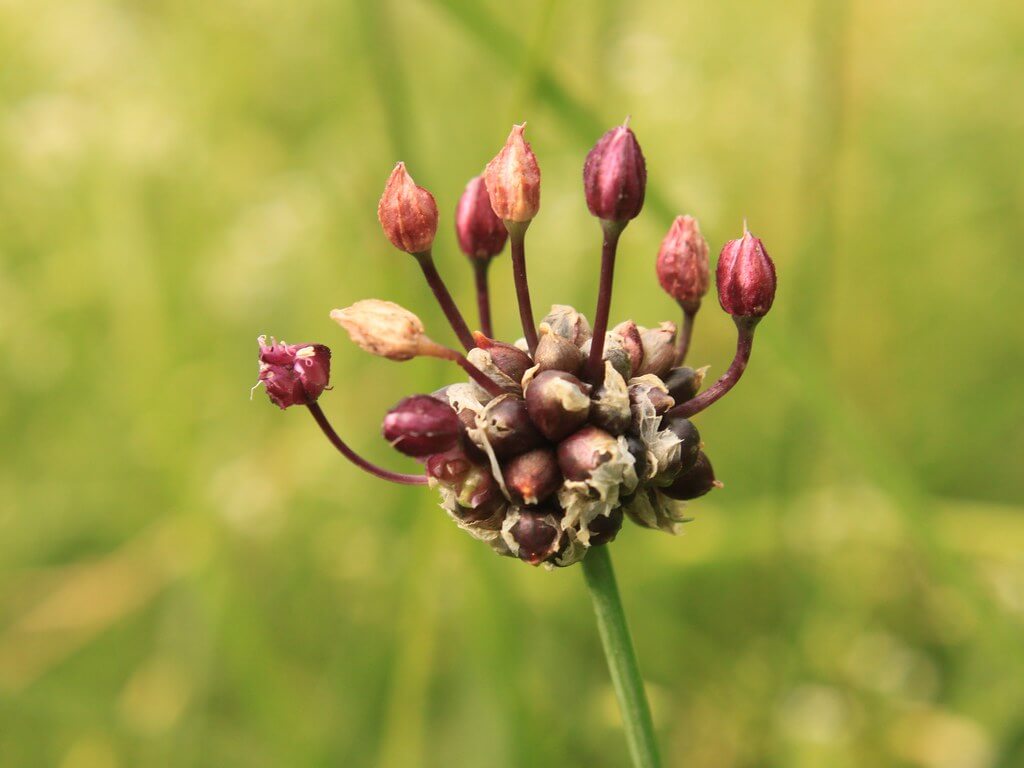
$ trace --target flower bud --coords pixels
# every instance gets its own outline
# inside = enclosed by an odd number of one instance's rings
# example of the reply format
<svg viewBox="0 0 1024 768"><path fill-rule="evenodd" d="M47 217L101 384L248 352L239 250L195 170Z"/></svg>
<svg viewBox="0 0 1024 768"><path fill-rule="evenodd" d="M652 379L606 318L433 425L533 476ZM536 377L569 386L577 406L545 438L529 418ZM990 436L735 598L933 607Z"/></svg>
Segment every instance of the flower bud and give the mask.
<svg viewBox="0 0 1024 768"><path fill-rule="evenodd" d="M540 338L534 356L534 362L540 371L551 370L558 370L573 374L578 373L583 364L585 357L581 349L566 338L556 333L545 323L541 323L539 328Z"/></svg>
<svg viewBox="0 0 1024 768"><path fill-rule="evenodd" d="M526 404L530 418L544 436L553 441L557 441L574 431L586 422L591 404L588 387L575 376L561 371L550 370L541 372L530 381L526 391Z"/></svg>
<svg viewBox="0 0 1024 768"><path fill-rule="evenodd" d="M644 329L641 333L641 338L644 354L643 361L639 369L633 374L637 376L651 374L661 377L667 373L675 361L676 351L675 347L676 327L674 323L666 321L661 323L657 329Z"/></svg>
<svg viewBox="0 0 1024 768"><path fill-rule="evenodd" d="M513 126L503 149L487 164L484 176L487 192L494 215L507 222L529 222L535 217L539 209L540 197L540 172L535 155L523 136L525 124Z"/></svg>
<svg viewBox="0 0 1024 768"><path fill-rule="evenodd" d="M503 250L508 234L503 222L493 211L484 181L483 176L475 176L467 185L458 203L456 210L456 232L460 249L472 259L488 259L498 254Z"/></svg>
<svg viewBox="0 0 1024 768"><path fill-rule="evenodd" d="M712 489L722 487L722 484L715 479L713 468L706 454L700 451L693 466L688 470L680 473L670 485L660 489L664 495L677 500L690 500L698 498L706 494Z"/></svg>
<svg viewBox="0 0 1024 768"><path fill-rule="evenodd" d="M696 369L684 366L671 369L663 380L671 396L677 404L684 403L697 395L703 383L706 374L707 368Z"/></svg>
<svg viewBox="0 0 1024 768"><path fill-rule="evenodd" d="M382 427L383 436L397 450L409 456L420 457L443 452L453 447L457 442L462 429L459 419L448 403L428 395L416 395L403 399L386 414Z"/></svg>
<svg viewBox="0 0 1024 768"><path fill-rule="evenodd" d="M513 345L491 339L480 332L474 332L473 336L479 348L486 350L490 355L492 361L497 368L518 384L522 379L526 371L533 366L534 362L527 353Z"/></svg>
<svg viewBox="0 0 1024 768"><path fill-rule="evenodd" d="M618 507L611 511L609 515L599 515L588 523L590 535L589 542L590 546L597 546L609 543L613 541L622 527L624 516L622 508Z"/></svg>
<svg viewBox="0 0 1024 768"><path fill-rule="evenodd" d="M427 339L422 322L415 314L392 302L370 299L359 301L347 308L333 310L329 316L347 331L354 342L367 352L396 361L404 361L424 353L431 342Z"/></svg>
<svg viewBox="0 0 1024 768"><path fill-rule="evenodd" d="M475 421L478 427L498 458L503 459L523 453L539 446L543 443L543 439L529 416L526 402L520 397L509 394L490 401Z"/></svg>
<svg viewBox="0 0 1024 768"><path fill-rule="evenodd" d="M264 384L268 396L272 402L282 409L295 405L303 405L315 402L329 383L331 353L328 347L318 344L289 345L281 343L266 344L266 336L260 336L258 340L259 348L259 382Z"/></svg>
<svg viewBox="0 0 1024 768"><path fill-rule="evenodd" d="M748 318L761 318L771 309L776 289L776 273L774 264L764 248L762 241L745 231L741 239L729 241L722 249L716 272L719 300L723 310L735 317Z"/></svg>
<svg viewBox="0 0 1024 768"><path fill-rule="evenodd" d="M503 475L505 483L512 500L519 504L535 505L543 502L558 490L562 482L555 452L547 448L540 448L517 456L506 462L503 468Z"/></svg>
<svg viewBox="0 0 1024 768"><path fill-rule="evenodd" d="M406 170L404 163L399 162L391 173L378 206L378 218L385 234L394 246L400 250L413 254L426 252L431 248L438 226L438 212L435 200L429 191L416 185Z"/></svg>
<svg viewBox="0 0 1024 768"><path fill-rule="evenodd" d="M584 188L588 208L595 217L606 221L625 222L637 216L642 208L646 185L646 170L645 161L634 133L625 124L608 131L599 139L586 158L583 171Z"/></svg>
<svg viewBox="0 0 1024 768"><path fill-rule="evenodd" d="M702 235L697 220L690 216L679 216L675 220L662 242L657 256L656 273L662 288L688 311L696 311L709 286L709 276L708 243Z"/></svg>
<svg viewBox="0 0 1024 768"><path fill-rule="evenodd" d="M686 472L696 463L701 447L701 438L699 432L692 421L684 417L671 415L667 415L662 419L661 428L669 430L680 439L678 458L678 465L671 470L674 472Z"/></svg>
<svg viewBox="0 0 1024 768"><path fill-rule="evenodd" d="M551 510L540 508L536 509L521 509L518 518L509 530L511 537L518 546L518 557L533 565L539 565L557 552L561 543L562 533Z"/></svg>
<svg viewBox="0 0 1024 768"><path fill-rule="evenodd" d="M618 451L618 440L609 433L594 426L586 426L565 439L559 445L557 451L559 466L565 478L574 481L584 481L590 478L595 469L615 457Z"/></svg>

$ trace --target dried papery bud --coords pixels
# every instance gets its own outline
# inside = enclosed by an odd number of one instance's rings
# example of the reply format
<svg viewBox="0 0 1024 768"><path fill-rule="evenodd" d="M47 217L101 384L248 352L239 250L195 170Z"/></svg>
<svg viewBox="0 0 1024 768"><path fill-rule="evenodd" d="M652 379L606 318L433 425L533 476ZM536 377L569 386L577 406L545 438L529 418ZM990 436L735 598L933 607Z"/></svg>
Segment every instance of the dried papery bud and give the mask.
<svg viewBox="0 0 1024 768"><path fill-rule="evenodd" d="M574 431L586 422L591 406L589 394L590 388L573 375L560 371L549 370L539 373L528 384L525 397L530 418L544 436L553 441L557 441Z"/></svg>
<svg viewBox="0 0 1024 768"><path fill-rule="evenodd" d="M458 417L448 403L428 395L415 395L404 399L388 412L383 422L382 429L383 436L397 450L412 457L422 457L447 451L455 445L462 430Z"/></svg>
<svg viewBox="0 0 1024 768"><path fill-rule="evenodd" d="M633 375L633 370L630 351L626 347L623 339L619 334L609 331L605 336L605 341L602 353L602 358L606 363L610 363L614 370L627 379ZM590 356L593 338L582 345L581 350L586 358Z"/></svg>
<svg viewBox="0 0 1024 768"><path fill-rule="evenodd" d="M517 518L508 532L518 547L518 557L533 565L539 565L558 551L563 534L551 510L540 508L535 510L531 509L520 509Z"/></svg>
<svg viewBox="0 0 1024 768"><path fill-rule="evenodd" d="M591 410L589 418L589 422L605 430L613 435L620 435L628 429L632 421L632 415L628 388L625 380L621 374L613 368L610 362L606 361L605 373L602 384L593 390Z"/></svg>
<svg viewBox="0 0 1024 768"><path fill-rule="evenodd" d="M771 308L776 290L776 273L774 264L764 248L762 241L746 231L741 239L729 241L722 249L717 268L716 276L720 304L725 311L734 317L757 318L763 317Z"/></svg>
<svg viewBox="0 0 1024 768"><path fill-rule="evenodd" d="M525 124L514 125L503 148L487 165L484 176L487 191L493 212L502 220L508 222L529 222L535 217L539 209L540 197L540 172L535 155L523 136Z"/></svg>
<svg viewBox="0 0 1024 768"><path fill-rule="evenodd" d="M713 468L706 454L700 451L693 466L688 470L680 473L670 485L660 489L664 495L677 500L690 500L698 498L706 494L713 489L722 487L722 484L715 479Z"/></svg>
<svg viewBox="0 0 1024 768"><path fill-rule="evenodd" d="M671 322L662 322L657 329L645 329L641 331L641 337L644 353L643 361L639 369L634 375L653 374L660 377L664 376L673 365L676 353L675 347L676 325Z"/></svg>
<svg viewBox="0 0 1024 768"><path fill-rule="evenodd" d="M649 460L647 447L641 439L634 435L627 435L626 438L628 449L635 461L634 467L637 477L642 480L646 478L649 468Z"/></svg>
<svg viewBox="0 0 1024 768"><path fill-rule="evenodd" d="M634 321L629 320L621 323L612 329L612 333L618 336L621 340L620 344L629 356L631 373L639 371L644 357L643 345L639 329Z"/></svg>
<svg viewBox="0 0 1024 768"><path fill-rule="evenodd" d="M329 383L331 353L328 347L318 344L289 345L284 343L267 344L265 335L258 338L259 350L259 382L263 384L271 401L283 409L296 405L303 405L315 402Z"/></svg>
<svg viewBox="0 0 1024 768"><path fill-rule="evenodd" d="M581 347L592 338L592 331L586 317L569 305L552 305L551 311L542 319L541 325L547 325L553 333L567 339L576 346Z"/></svg>
<svg viewBox="0 0 1024 768"><path fill-rule="evenodd" d="M644 157L634 134L625 124L608 131L599 139L586 158L583 173L585 195L589 210L596 217L606 221L625 222L637 216L643 206L646 183L646 169Z"/></svg>
<svg viewBox="0 0 1024 768"><path fill-rule="evenodd" d="M378 206L378 218L385 234L393 245L400 250L414 254L426 252L431 248L438 226L438 212L435 200L429 191L416 185L406 170L404 163L399 162L391 173Z"/></svg>
<svg viewBox="0 0 1024 768"><path fill-rule="evenodd" d="M502 469L506 486L513 501L520 504L534 505L544 502L557 491L562 481L555 452L547 448L541 448L517 456L507 461Z"/></svg>
<svg viewBox="0 0 1024 768"><path fill-rule="evenodd" d="M545 323L541 323L539 330L540 337L534 357L534 361L540 371L551 370L559 370L574 374L578 373L583 364L585 357L579 347L564 337L556 333Z"/></svg>
<svg viewBox="0 0 1024 768"><path fill-rule="evenodd" d="M707 368L694 369L690 367L683 366L672 369L664 378L664 382L671 396L677 404L684 403L697 395L703 383L706 374Z"/></svg>
<svg viewBox="0 0 1024 768"><path fill-rule="evenodd" d="M702 298L707 292L709 285L708 243L701 234L697 220L690 216L678 216L662 242L657 256L656 271L659 282L664 290L685 308L694 312L699 306Z"/></svg>
<svg viewBox="0 0 1024 768"><path fill-rule="evenodd" d="M616 537L623 525L624 515L621 507L613 510L608 516L600 515L590 521L588 525L590 534L589 546L598 546L612 542Z"/></svg>
<svg viewBox="0 0 1024 768"><path fill-rule="evenodd" d="M670 431L679 438L678 465L670 469L675 473L688 471L696 462L701 449L701 438L699 432L690 419L670 414L662 419L661 427Z"/></svg>
<svg viewBox="0 0 1024 768"><path fill-rule="evenodd" d="M425 335L423 324L415 314L392 302L371 299L359 301L347 308L333 310L330 314L331 318L345 329L355 343L367 352L396 361L404 361L425 353L435 345Z"/></svg>
<svg viewBox="0 0 1024 768"><path fill-rule="evenodd" d="M470 180L459 200L456 211L456 232L460 249L469 257L475 259L488 259L500 253L504 248L508 234L503 222L493 211L487 191L483 176L478 176Z"/></svg>
<svg viewBox="0 0 1024 768"><path fill-rule="evenodd" d="M473 336L479 348L486 350L490 355L495 366L515 382L520 383L526 371L533 366L534 362L527 353L512 345L491 339L479 332L474 332Z"/></svg>
<svg viewBox="0 0 1024 768"><path fill-rule="evenodd" d="M503 459L523 453L539 446L543 443L543 439L529 415L526 402L520 397L509 394L490 401L475 421L476 428L480 430L497 457Z"/></svg>
<svg viewBox="0 0 1024 768"><path fill-rule="evenodd" d="M565 478L574 481L584 481L590 478L596 469L616 456L618 449L617 439L606 431L593 426L586 426L563 440L559 445L557 451L559 466Z"/></svg>
<svg viewBox="0 0 1024 768"><path fill-rule="evenodd" d="M631 385L630 392L631 399L635 402L637 395L641 392L653 407L655 414L660 416L665 413L675 405L674 399L666 392L659 388L642 385Z"/></svg>

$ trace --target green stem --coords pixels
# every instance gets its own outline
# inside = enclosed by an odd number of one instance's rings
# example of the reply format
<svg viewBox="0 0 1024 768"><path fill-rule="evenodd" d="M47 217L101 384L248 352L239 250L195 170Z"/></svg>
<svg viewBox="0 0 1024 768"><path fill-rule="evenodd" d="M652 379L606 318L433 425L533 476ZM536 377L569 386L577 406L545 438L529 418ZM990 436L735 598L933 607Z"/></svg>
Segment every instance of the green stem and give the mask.
<svg viewBox="0 0 1024 768"><path fill-rule="evenodd" d="M635 768L658 768L661 764L658 752L650 710L618 589L607 544L592 548L582 562L584 577L591 596L610 674L622 717L628 746Z"/></svg>

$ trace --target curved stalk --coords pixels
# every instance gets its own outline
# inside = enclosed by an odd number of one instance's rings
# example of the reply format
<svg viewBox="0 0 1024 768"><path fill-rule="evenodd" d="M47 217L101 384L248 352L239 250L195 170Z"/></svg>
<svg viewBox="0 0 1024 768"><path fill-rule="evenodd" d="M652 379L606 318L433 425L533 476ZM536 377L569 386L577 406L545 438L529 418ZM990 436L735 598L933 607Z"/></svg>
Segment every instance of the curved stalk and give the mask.
<svg viewBox="0 0 1024 768"><path fill-rule="evenodd" d="M650 711L618 589L607 545L592 547L582 562L584 577L591 596L608 667L620 709L629 750L634 768L657 768L661 765Z"/></svg>
<svg viewBox="0 0 1024 768"><path fill-rule="evenodd" d="M428 481L426 475L415 475L392 472L376 465L360 456L343 441L332 426L317 402L313 402L306 405L309 410L325 435L339 452L357 466L367 472L379 478L392 482L409 485L426 485Z"/></svg>
<svg viewBox="0 0 1024 768"><path fill-rule="evenodd" d="M749 361L752 350L754 331L757 321L761 318L743 318L734 318L737 328L737 349L733 360L728 370L709 388L699 395L670 410L669 413L688 418L704 410L723 396L736 385L742 376Z"/></svg>

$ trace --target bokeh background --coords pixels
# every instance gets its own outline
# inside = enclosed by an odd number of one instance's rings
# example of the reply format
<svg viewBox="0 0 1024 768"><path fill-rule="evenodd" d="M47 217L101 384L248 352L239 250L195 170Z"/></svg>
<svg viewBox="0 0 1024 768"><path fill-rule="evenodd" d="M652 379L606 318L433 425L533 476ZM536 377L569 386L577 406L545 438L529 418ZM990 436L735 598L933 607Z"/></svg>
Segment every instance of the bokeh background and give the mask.
<svg viewBox="0 0 1024 768"><path fill-rule="evenodd" d="M454 243L450 217L462 185L498 150L512 122L525 119L544 174L543 206L528 239L535 306L569 302L592 314L600 233L581 199L580 166L593 140L629 113L649 162L647 209L624 234L613 315L647 324L676 315L652 275L655 249L675 212L697 214L715 251L748 220L778 262L780 290L743 383L699 423L725 489L692 506L696 520L679 539L627 526L613 549L668 766L1006 768L1024 765L1024 259L1024 5L1012 0L835 0L683 2L224 0L1 0L0 26L0 765L75 768L146 766L624 766L628 757L579 568L550 573L498 558L449 523L428 492L391 487L361 474L334 454L306 415L250 399L258 332L334 347L334 388L321 403L356 448L391 467L412 469L379 438L380 415L404 394L437 388L457 372L434 360L396 365L359 353L326 314L365 296L392 299L419 311L438 339L450 337L411 259L393 250L378 231L375 203L396 159L435 193L446 218L435 250L441 270L469 309L470 272ZM732 355L733 327L711 298L699 316L693 359L720 374ZM498 328L516 333L507 256L494 267Z"/></svg>

